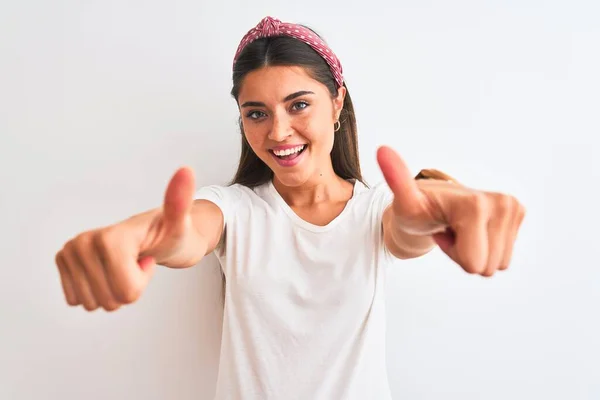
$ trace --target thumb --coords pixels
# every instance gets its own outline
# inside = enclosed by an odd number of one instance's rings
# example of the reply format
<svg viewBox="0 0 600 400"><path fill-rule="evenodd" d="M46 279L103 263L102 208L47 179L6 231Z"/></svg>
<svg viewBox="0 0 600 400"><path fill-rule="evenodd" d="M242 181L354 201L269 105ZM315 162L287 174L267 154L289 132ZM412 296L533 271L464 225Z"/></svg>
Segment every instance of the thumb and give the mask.
<svg viewBox="0 0 600 400"><path fill-rule="evenodd" d="M183 222L186 216L191 210L193 203L193 199L195 188L195 176L193 170L188 167L183 167L178 169L169 182L165 195L163 209L164 222L170 226L177 226Z"/></svg>
<svg viewBox="0 0 600 400"><path fill-rule="evenodd" d="M380 146L377 152L377 158L380 168L387 183L394 195L394 200L396 204L401 204L403 209L410 210L416 210L422 205L422 194L417 185L406 164L396 151L386 146Z"/></svg>

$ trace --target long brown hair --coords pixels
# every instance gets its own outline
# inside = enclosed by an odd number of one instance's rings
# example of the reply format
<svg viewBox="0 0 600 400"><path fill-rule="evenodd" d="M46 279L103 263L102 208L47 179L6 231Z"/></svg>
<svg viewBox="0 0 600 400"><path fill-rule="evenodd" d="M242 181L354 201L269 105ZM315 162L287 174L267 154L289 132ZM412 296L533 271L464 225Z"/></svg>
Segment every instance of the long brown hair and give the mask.
<svg viewBox="0 0 600 400"><path fill-rule="evenodd" d="M276 36L256 40L247 46L240 54L233 68L233 86L231 94L237 102L244 77L251 72L266 66L302 66L312 78L320 82L327 87L332 99L338 96L338 90L335 80L327 63L320 55L307 44L294 38L285 36ZM339 121L341 125L339 129L335 134L331 157L334 172L344 179L354 179L364 183L359 162L357 128L354 109L349 92L347 91ZM240 116L239 125L241 136L241 153L237 171L231 183L244 185L251 188L267 182L273 178L273 172L254 152L247 141L244 133L242 121Z"/></svg>

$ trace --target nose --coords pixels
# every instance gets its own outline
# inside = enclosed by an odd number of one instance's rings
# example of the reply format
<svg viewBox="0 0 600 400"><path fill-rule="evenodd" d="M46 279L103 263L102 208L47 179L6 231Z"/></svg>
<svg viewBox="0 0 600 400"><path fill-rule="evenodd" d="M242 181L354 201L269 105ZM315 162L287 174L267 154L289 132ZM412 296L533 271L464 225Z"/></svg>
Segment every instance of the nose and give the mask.
<svg viewBox="0 0 600 400"><path fill-rule="evenodd" d="M292 135L293 131L289 119L284 116L279 116L275 115L273 119L273 123L270 131L268 137L274 141L281 142Z"/></svg>

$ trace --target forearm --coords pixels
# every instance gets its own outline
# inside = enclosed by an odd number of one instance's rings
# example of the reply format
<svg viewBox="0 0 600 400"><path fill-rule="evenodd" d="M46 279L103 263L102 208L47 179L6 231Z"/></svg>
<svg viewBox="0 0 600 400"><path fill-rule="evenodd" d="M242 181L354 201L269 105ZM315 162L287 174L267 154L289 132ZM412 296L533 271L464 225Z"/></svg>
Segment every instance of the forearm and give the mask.
<svg viewBox="0 0 600 400"><path fill-rule="evenodd" d="M204 201L196 201L191 206L189 210L181 220L168 222L168 218L164 213L164 208L157 208L135 216L130 219L144 228L140 229L146 236L141 246L142 249L149 249L139 256L152 256L157 264L171 268L186 268L197 264L203 257L214 249L220 238L219 232L223 229L219 212L216 206Z"/></svg>
<svg viewBox="0 0 600 400"><path fill-rule="evenodd" d="M431 235L419 236L409 234L400 230L398 225L395 221L395 217L392 207L388 207L384 212L383 219L383 223L384 243L388 250L396 257L400 259L407 259L419 257L431 251L437 245Z"/></svg>

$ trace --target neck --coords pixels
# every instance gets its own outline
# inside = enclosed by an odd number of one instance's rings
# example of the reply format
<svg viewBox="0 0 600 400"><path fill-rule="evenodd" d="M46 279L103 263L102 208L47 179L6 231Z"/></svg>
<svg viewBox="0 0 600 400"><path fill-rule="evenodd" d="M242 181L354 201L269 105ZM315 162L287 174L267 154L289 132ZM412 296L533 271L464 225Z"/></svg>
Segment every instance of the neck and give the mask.
<svg viewBox="0 0 600 400"><path fill-rule="evenodd" d="M273 180L273 184L275 188L284 200L292 207L309 207L320 203L333 201L348 200L352 195L352 184L340 177L331 169L327 171L316 171L313 177L301 184L296 186L289 186L284 184L275 176Z"/></svg>

